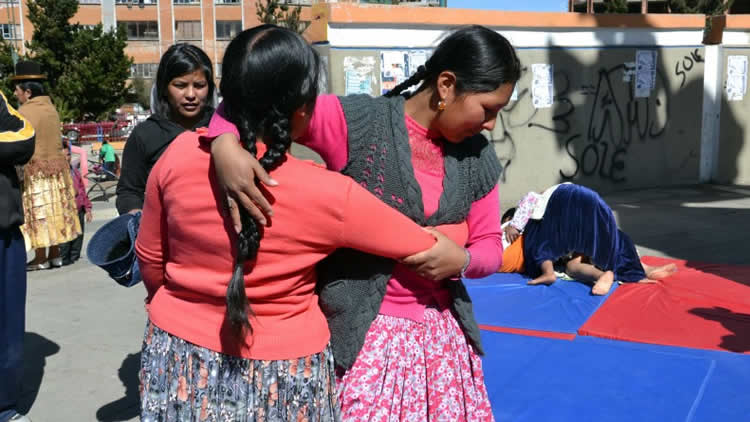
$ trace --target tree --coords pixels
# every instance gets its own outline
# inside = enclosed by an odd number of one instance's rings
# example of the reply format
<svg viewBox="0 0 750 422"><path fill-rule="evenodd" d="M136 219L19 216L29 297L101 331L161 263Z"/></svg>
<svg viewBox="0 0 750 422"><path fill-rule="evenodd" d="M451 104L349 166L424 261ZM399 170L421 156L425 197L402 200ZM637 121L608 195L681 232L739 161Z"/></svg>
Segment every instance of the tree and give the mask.
<svg viewBox="0 0 750 422"><path fill-rule="evenodd" d="M297 6L290 9L286 1L280 0L258 0L256 4L256 15L262 23L272 24L288 28L296 32L301 35L306 30L310 23L306 21L301 21L301 7Z"/></svg>
<svg viewBox="0 0 750 422"><path fill-rule="evenodd" d="M107 116L124 102L127 91L125 84L128 78L132 61L124 52L127 40L124 28L119 28L105 32L101 24L93 27L83 27L78 24L71 24L70 20L78 10L78 0L28 0L28 17L34 27L32 39L27 45L30 55L41 64L47 76L47 85L53 100L64 105L67 113L75 119L100 119Z"/></svg>
<svg viewBox="0 0 750 422"><path fill-rule="evenodd" d="M131 83L132 81L129 91L129 102L135 102L141 104L144 108L149 109L150 107L150 95L153 82L152 80L146 80L140 76L132 77Z"/></svg>
<svg viewBox="0 0 750 422"><path fill-rule="evenodd" d="M14 67L12 55L12 45L4 40L0 40L0 89L9 101L14 105L15 100L12 94L14 88L10 80L14 73Z"/></svg>
<svg viewBox="0 0 750 422"><path fill-rule="evenodd" d="M69 22L78 10L78 0L30 0L27 5L28 9L28 16L34 28L31 41L26 43L26 47L31 52L31 56L40 63L48 79L48 85L53 91L57 81L62 75L67 64L74 58L72 50L75 34L75 27Z"/></svg>
<svg viewBox="0 0 750 422"><path fill-rule="evenodd" d="M629 9L627 0L605 0L606 13L628 13Z"/></svg>
<svg viewBox="0 0 750 422"><path fill-rule="evenodd" d="M704 14L710 16L722 15L730 8L734 0L668 0L668 6L672 13Z"/></svg>
<svg viewBox="0 0 750 422"><path fill-rule="evenodd" d="M120 27L113 31L104 32L101 23L93 28L78 28L72 48L75 59L68 64L57 82L55 92L56 96L69 102L70 109L78 114L78 118L90 118L98 120L108 116L125 101L127 93L126 81L129 77L132 62L124 53L127 39L124 28Z"/></svg>

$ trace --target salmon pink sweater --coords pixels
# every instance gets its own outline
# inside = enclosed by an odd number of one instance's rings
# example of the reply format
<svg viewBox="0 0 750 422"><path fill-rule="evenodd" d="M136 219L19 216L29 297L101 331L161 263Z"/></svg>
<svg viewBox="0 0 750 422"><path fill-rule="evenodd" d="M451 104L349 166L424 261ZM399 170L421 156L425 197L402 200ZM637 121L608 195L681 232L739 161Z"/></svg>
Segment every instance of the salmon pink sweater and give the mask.
<svg viewBox="0 0 750 422"><path fill-rule="evenodd" d="M289 156L271 175L281 184L269 193L275 211L270 226L263 228L263 236L256 260L245 265L245 287L253 316L250 321L254 332L238 340L225 321L225 294L234 264L236 238L229 217L221 206L223 194L217 183L208 147L201 143L197 132L186 132L175 139L154 167L148 180L141 224L136 243L136 251L147 292L147 307L150 320L160 328L191 343L222 353L254 359L275 360L296 358L321 352L329 341L330 334L313 288L316 282L315 264L338 248L345 247L396 259L430 248L435 242L434 238L413 222L376 198L349 178ZM440 227L447 235L460 244L466 241L468 229L465 224ZM258 144L259 157L265 150L264 145Z"/></svg>
<svg viewBox="0 0 750 422"><path fill-rule="evenodd" d="M465 245L471 254L471 261L464 275L470 278L481 278L496 272L502 264L502 233L500 229L499 194L496 186L488 195L473 203L466 220L469 230L469 237ZM417 321L422 321L425 307L429 304L444 308L450 304L451 297L448 289L419 276L405 266L397 264L387 286L386 294L380 310L381 314L407 318ZM298 142L312 149L321 156L330 170L341 171L347 163L348 157L347 125L341 104L336 95L322 95L317 98L315 108L307 132ZM405 122L408 133L415 177L421 189L425 214L427 218L437 210L440 197L443 191L443 179L444 175L442 142L437 134L432 133L405 114ZM220 105L211 121L207 140L225 133L231 133L239 137L236 127L223 117L223 105Z"/></svg>

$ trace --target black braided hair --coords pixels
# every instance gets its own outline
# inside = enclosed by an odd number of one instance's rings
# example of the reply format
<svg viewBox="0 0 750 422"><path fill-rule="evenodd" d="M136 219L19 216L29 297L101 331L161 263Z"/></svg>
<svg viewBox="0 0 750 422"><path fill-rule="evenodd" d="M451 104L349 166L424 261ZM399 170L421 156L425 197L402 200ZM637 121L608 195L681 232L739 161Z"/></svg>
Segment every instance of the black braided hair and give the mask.
<svg viewBox="0 0 750 422"><path fill-rule="evenodd" d="M271 172L283 163L292 141L292 115L303 107L311 113L318 90L318 78L320 63L317 53L297 33L274 25L262 25L244 31L231 41L226 50L223 61L223 76L220 85L227 117L239 130L241 143L253 156L257 155L256 140L261 138L268 147L259 161L266 171ZM233 274L227 289L227 319L240 337L246 329L252 331L248 316L252 314L245 290L244 277L245 262L255 260L262 236L261 228L245 209L239 206L242 228L237 238L237 254Z"/></svg>
<svg viewBox="0 0 750 422"><path fill-rule="evenodd" d="M417 93L435 84L439 75L445 71L453 72L456 76L456 94L490 92L507 83L516 83L520 78L521 69L520 62L513 47L507 39L495 31L479 25L472 25L457 30L448 34L439 44L422 69L417 71L414 75L384 95L394 96L399 94L407 88L423 81L417 91Z"/></svg>

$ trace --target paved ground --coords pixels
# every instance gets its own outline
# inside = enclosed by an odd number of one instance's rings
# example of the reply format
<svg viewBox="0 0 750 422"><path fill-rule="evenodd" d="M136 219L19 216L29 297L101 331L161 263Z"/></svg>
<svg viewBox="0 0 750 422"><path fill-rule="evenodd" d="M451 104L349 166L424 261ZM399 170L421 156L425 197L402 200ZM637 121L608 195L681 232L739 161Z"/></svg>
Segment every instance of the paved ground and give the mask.
<svg viewBox="0 0 750 422"><path fill-rule="evenodd" d="M139 354L145 320L143 308L144 289L140 285L130 289L122 288L106 277L105 273L82 258L77 264L61 269L30 273L27 309L26 360L24 395L21 410L28 413L35 422L66 421L133 421L138 419L138 380ZM699 186L626 192L605 197L616 211L621 226L637 243L642 254L672 257L704 262L750 264L750 257L745 241L750 231L750 187L740 187L703 185ZM94 202L95 221L86 227L87 238L114 214L114 200Z"/></svg>

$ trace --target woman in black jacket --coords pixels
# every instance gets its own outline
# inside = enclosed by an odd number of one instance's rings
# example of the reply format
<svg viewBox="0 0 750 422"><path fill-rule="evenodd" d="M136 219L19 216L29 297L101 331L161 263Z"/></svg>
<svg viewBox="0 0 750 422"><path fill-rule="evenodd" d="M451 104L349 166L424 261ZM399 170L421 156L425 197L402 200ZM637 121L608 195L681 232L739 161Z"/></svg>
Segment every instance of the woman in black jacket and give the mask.
<svg viewBox="0 0 750 422"><path fill-rule="evenodd" d="M150 171L161 155L175 138L184 131L207 126L214 111L213 104L215 89L212 63L206 54L199 48L187 43L178 43L169 48L162 57L157 72L155 87L155 93L152 97L152 115L145 121L136 126L128 139L124 149L121 176L116 189L117 195L116 204L119 214L138 212L142 208L146 184Z"/></svg>

